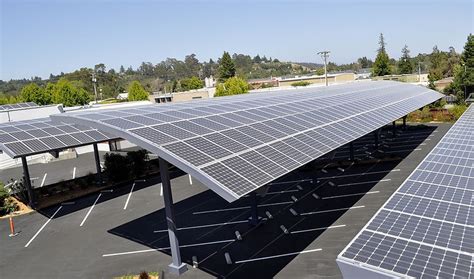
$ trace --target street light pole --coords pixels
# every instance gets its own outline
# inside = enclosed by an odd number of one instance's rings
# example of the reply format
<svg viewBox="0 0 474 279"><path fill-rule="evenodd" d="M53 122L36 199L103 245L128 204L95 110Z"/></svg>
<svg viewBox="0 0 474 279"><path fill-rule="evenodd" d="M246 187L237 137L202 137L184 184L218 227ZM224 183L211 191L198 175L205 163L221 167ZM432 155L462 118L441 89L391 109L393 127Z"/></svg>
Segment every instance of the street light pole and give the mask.
<svg viewBox="0 0 474 279"><path fill-rule="evenodd" d="M329 55L330 51L322 51L317 53L317 54L321 55L321 56L324 60L325 79L325 85L328 86L327 68L327 59Z"/></svg>
<svg viewBox="0 0 474 279"><path fill-rule="evenodd" d="M95 72L93 72L92 75L92 80L94 89L95 99L95 100L96 105L98 100L97 91L96 84L97 80L95 76Z"/></svg>

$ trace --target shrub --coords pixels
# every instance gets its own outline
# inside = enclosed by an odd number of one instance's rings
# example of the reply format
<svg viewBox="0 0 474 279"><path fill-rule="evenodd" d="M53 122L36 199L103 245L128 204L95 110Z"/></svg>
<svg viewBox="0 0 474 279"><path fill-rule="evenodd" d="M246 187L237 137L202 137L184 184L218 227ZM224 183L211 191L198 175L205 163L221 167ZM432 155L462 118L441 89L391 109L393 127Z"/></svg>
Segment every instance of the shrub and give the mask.
<svg viewBox="0 0 474 279"><path fill-rule="evenodd" d="M456 105L449 109L449 111L453 116L455 120L459 119L463 113L464 113L467 108L467 106L465 105Z"/></svg>
<svg viewBox="0 0 474 279"><path fill-rule="evenodd" d="M127 158L131 174L134 178L138 177L144 173L146 166L146 160L148 160L148 153L146 150L140 149L142 150L128 152L127 154Z"/></svg>
<svg viewBox="0 0 474 279"><path fill-rule="evenodd" d="M248 83L244 80L238 77L231 77L224 82L217 85L215 95L216 97L223 96L242 94L247 93L249 89L249 87Z"/></svg>
<svg viewBox="0 0 474 279"><path fill-rule="evenodd" d="M150 278L149 274L145 271L142 271L139 275L139 279L148 279Z"/></svg>
<svg viewBox="0 0 474 279"><path fill-rule="evenodd" d="M295 82L291 83L291 86L295 87L302 86L307 86L311 84L310 82L304 81L297 81L299 82Z"/></svg>
<svg viewBox="0 0 474 279"><path fill-rule="evenodd" d="M116 154L112 153L110 154L106 154L105 157L105 169L107 173L110 180L114 182L117 182L125 180L129 178L130 176L130 171L129 167L128 160L127 158L119 154Z"/></svg>
<svg viewBox="0 0 474 279"><path fill-rule="evenodd" d="M10 198L10 192L8 191L4 188L4 184L0 181L0 215L4 215L12 212L16 210L17 206L14 201Z"/></svg>

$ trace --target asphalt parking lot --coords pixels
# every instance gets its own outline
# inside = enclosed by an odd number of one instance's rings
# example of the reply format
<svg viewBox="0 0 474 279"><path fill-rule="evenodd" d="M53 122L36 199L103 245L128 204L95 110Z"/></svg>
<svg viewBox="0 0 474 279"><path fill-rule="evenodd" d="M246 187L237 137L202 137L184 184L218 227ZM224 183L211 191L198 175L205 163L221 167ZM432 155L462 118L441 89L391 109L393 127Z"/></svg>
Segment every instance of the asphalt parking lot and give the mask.
<svg viewBox="0 0 474 279"><path fill-rule="evenodd" d="M379 148L382 152L376 151L372 134L362 138L354 144L358 163L350 164L347 160L349 154L347 146L289 174L272 184L266 195L259 200L259 215L263 218L259 226L249 225L251 197L245 198L230 204L196 181L177 171L173 173L172 187L182 259L189 264L195 263L197 269L191 266L182 278L306 278L341 278L335 260L337 255L366 223L376 211L401 184L447 131L450 124L412 126L393 137L389 128L382 133ZM143 270L156 271L166 270L171 260L159 178L153 178L117 189L96 193L69 203L48 208L41 212L14 218L19 236L9 238L8 220L0 220L0 278L110 278ZM242 237L240 241L236 235L236 231Z"/></svg>

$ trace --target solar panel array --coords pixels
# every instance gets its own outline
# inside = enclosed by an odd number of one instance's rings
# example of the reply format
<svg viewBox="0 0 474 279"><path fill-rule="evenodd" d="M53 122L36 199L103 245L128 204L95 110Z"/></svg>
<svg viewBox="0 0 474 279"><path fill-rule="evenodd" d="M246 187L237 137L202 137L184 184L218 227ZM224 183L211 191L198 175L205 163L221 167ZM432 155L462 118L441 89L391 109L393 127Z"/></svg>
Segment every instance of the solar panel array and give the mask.
<svg viewBox="0 0 474 279"><path fill-rule="evenodd" d="M10 104L0 105L0 111L6 111L19 109L35 107L39 107L38 106L36 103L32 102L25 102L27 103L22 103Z"/></svg>
<svg viewBox="0 0 474 279"><path fill-rule="evenodd" d="M95 129L75 125L60 123L54 123L48 118L42 118L32 120L2 123L0 125L0 149L9 155L13 158L67 148L95 143L116 138L104 133L100 132Z"/></svg>
<svg viewBox="0 0 474 279"><path fill-rule="evenodd" d="M337 259L347 261L389 273L420 278L471 278L474 273L474 106L471 106L449 131L438 144L350 244L345 249Z"/></svg>
<svg viewBox="0 0 474 279"><path fill-rule="evenodd" d="M318 157L440 98L443 95L422 87L392 82L362 82L348 85L256 94L251 94L181 103L151 105L140 107L57 115L59 120L91 126L109 132L143 147L155 153L194 176L229 201L233 201Z"/></svg>

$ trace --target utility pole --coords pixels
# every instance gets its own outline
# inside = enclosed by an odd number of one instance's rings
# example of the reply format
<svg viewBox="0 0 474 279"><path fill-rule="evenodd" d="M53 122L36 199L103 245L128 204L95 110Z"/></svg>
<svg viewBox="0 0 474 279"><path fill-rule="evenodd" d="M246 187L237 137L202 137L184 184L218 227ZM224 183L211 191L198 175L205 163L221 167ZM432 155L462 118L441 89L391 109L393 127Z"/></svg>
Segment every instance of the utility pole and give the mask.
<svg viewBox="0 0 474 279"><path fill-rule="evenodd" d="M97 91L96 84L97 80L95 76L95 71L93 71L92 76L92 80L94 89L95 99L95 100L96 105L98 100Z"/></svg>
<svg viewBox="0 0 474 279"><path fill-rule="evenodd" d="M327 68L327 59L329 55L330 51L322 51L317 53L317 54L321 55L321 56L324 60L325 79L325 85L328 86Z"/></svg>
<svg viewBox="0 0 474 279"><path fill-rule="evenodd" d="M421 64L422 63L418 62L418 70L419 82L421 82Z"/></svg>

